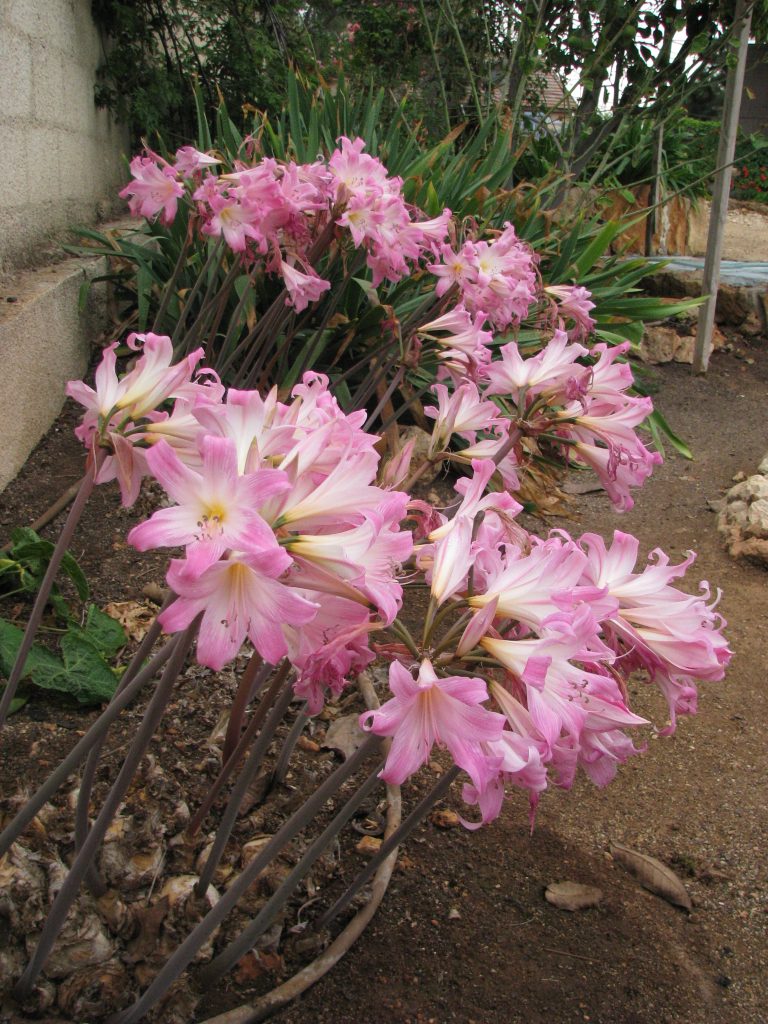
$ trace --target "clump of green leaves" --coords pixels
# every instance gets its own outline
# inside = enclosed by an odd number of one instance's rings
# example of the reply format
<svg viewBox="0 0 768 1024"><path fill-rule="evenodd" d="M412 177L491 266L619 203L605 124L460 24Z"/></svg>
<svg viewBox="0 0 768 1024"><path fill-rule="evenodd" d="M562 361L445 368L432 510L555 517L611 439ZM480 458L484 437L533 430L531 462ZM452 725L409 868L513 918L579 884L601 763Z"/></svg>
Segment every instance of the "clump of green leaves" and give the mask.
<svg viewBox="0 0 768 1024"><path fill-rule="evenodd" d="M57 585L53 587L49 601L51 615L48 625L51 646L33 645L25 665L23 686L12 705L13 712L27 703L35 687L73 698L82 705L101 703L110 699L115 690L119 676L110 666L110 662L127 641L121 625L88 600L90 592L84 573L71 553L64 554L61 568L73 585L77 600L83 606L78 610L66 599ZM28 527L12 530L12 541L6 555L0 559L0 596L6 599L17 595L34 596L40 586L55 546ZM6 618L0 618L0 676L8 677L23 637L23 631Z"/></svg>

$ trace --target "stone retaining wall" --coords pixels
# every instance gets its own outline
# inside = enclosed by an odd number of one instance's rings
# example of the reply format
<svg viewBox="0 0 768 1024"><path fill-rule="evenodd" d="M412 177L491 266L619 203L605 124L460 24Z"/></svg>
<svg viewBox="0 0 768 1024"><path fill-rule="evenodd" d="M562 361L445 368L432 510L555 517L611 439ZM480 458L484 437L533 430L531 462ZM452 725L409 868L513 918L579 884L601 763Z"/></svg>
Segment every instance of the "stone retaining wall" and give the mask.
<svg viewBox="0 0 768 1024"><path fill-rule="evenodd" d="M0 195L0 270L41 263L36 250L73 223L91 223L116 209L116 192L127 177L121 157L128 147L127 132L114 124L106 111L97 109L94 102L95 71L102 57L102 41L91 15L91 0L4 0L0 5L0 130L3 141L5 180Z"/></svg>
<svg viewBox="0 0 768 1024"><path fill-rule="evenodd" d="M102 259L72 259L41 270L26 272L16 280L13 294L0 303L0 459L0 491L13 479L36 444L47 431L64 404L66 381L84 376L88 366L91 341L103 328L106 318L106 290L103 284L92 289L83 312L78 309L80 288L87 279L105 273L106 261Z"/></svg>

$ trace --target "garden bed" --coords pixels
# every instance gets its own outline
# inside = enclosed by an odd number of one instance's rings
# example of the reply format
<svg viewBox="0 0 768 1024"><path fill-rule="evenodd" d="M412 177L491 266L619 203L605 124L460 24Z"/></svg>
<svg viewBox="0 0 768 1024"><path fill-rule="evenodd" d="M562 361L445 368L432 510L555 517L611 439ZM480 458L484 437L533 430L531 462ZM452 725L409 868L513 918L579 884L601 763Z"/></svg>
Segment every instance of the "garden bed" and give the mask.
<svg viewBox="0 0 768 1024"><path fill-rule="evenodd" d="M765 453L764 411L768 382L768 356L757 340L716 356L707 378L693 378L686 367L670 366L657 374L659 408L693 446L697 461L688 464L673 454L648 483L631 514L616 516L602 493L579 495L573 513L591 528L609 535L616 527L636 533L645 549L659 543L675 559L691 546L699 551L696 575L724 587L724 611L736 656L725 683L702 686L700 716L683 720L673 740L650 740L647 755L621 769L615 783L603 792L581 779L576 800L548 792L540 803L535 831L529 836L525 794L515 794L499 821L476 834L427 822L405 845L388 896L371 927L342 965L278 1019L285 1024L385 1024L544 1022L711 1024L762 1021L768 992L762 965L768 950L761 782L768 767L762 727L766 705L762 627L768 608L764 571L728 559L706 502L720 497L738 471L749 473ZM121 510L116 492L104 487L90 507L73 546L100 605L116 601L148 602L146 584L161 584L161 559L138 555L124 543L127 530L146 509ZM232 676L216 679L196 668L187 672L184 694L167 717L166 734L151 748L158 767L173 780L183 779L190 807L202 797L216 753L207 747L235 683ZM93 715L37 698L11 719L0 763L0 786L5 796L44 777ZM0 521L4 537L12 526L31 521L82 472L82 452L72 437L73 412L67 409L3 497ZM690 916L640 888L607 854L611 839L660 858L681 875L695 903ZM222 1011L277 983L288 969L282 955L249 961L198 1007L196 1020ZM545 885L563 879L596 885L605 893L599 908L569 914L544 902ZM301 780L338 756L321 747L325 724L320 722L311 746L301 752L285 801L301 798ZM239 820L239 841L273 829L275 821L255 820L256 808ZM8 1009L0 1020L60 1020L55 1007L32 1016ZM343 858L347 879L362 863L354 834ZM317 884L338 884L338 870L331 865ZM120 731L109 739L113 762L120 758ZM639 713L655 696L644 690L637 703ZM448 804L459 808L460 787L455 785ZM294 926L299 907L292 906L284 925ZM408 785L403 797L413 801L416 786ZM154 887L164 884L162 867Z"/></svg>

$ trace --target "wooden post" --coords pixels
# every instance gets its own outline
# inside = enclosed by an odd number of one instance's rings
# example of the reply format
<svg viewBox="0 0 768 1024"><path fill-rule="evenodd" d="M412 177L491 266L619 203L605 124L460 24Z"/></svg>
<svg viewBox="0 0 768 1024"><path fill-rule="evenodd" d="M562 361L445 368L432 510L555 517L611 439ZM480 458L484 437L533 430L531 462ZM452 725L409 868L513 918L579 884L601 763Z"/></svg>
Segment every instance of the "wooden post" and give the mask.
<svg viewBox="0 0 768 1024"><path fill-rule="evenodd" d="M702 284L702 293L708 296L699 310L697 334L692 368L694 373L700 374L706 372L712 349L712 339L725 225L727 215L732 168L741 102L752 14L753 0L737 0L733 26L734 38L738 39L738 52L736 64L728 68L723 115L717 158L717 171L714 184Z"/></svg>

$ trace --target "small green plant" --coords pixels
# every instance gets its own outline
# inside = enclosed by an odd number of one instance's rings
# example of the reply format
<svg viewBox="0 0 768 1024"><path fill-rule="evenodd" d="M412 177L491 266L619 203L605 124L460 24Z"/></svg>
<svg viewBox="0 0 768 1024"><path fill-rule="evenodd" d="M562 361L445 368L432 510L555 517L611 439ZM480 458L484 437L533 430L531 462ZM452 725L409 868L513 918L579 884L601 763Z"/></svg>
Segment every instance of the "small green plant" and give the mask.
<svg viewBox="0 0 768 1024"><path fill-rule="evenodd" d="M51 612L48 635L54 642L51 647L34 644L26 661L23 678L25 684L12 702L12 711L18 710L29 700L34 688L49 690L74 698L81 704L96 704L109 700L114 693L119 676L108 664L126 643L125 633L118 623L88 600L90 591L84 573L70 552L66 552L61 563L62 569L73 585L78 600L84 604L78 615L57 585L53 586L48 602ZM43 580L55 546L28 527L12 530L12 541L5 557L0 559L0 596L6 599L18 595L35 596ZM7 677L11 672L24 632L6 618L0 618L0 675Z"/></svg>

